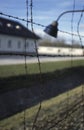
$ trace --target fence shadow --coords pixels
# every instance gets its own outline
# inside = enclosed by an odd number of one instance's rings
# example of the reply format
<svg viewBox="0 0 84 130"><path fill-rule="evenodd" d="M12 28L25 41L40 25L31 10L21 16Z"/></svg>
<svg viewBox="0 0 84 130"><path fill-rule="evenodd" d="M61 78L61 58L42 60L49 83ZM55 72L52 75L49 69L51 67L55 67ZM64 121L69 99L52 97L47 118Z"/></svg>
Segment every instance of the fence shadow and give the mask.
<svg viewBox="0 0 84 130"><path fill-rule="evenodd" d="M25 75L20 76L4 78L0 78L0 120L4 119L5 118L15 114L25 109L35 105L39 103L40 99L42 101L48 99L49 99L58 95L74 88L80 85L84 84L84 67L82 66L78 67L76 67L59 70L57 70L51 73L48 73L40 75L38 74L34 75L30 75L24 76Z"/></svg>

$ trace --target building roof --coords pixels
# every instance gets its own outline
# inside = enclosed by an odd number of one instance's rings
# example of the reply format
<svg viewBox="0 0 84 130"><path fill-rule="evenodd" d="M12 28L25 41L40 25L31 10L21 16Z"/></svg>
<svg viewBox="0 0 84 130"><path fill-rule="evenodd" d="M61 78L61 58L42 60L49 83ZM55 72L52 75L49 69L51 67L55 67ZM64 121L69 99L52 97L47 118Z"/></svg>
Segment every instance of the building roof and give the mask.
<svg viewBox="0 0 84 130"><path fill-rule="evenodd" d="M33 33L23 25L20 23L16 21L9 19L5 19L7 18L0 17L0 34L10 35L20 37L34 39L40 39L39 35L38 37L35 33Z"/></svg>

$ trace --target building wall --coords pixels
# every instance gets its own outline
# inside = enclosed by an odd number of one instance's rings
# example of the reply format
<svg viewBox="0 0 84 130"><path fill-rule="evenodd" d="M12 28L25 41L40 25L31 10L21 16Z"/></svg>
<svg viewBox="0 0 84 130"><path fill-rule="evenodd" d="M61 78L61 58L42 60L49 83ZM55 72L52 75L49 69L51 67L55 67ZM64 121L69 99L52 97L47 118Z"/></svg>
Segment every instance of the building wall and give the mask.
<svg viewBox="0 0 84 130"><path fill-rule="evenodd" d="M83 49L79 48L72 48L58 47L47 47L41 46L39 47L38 48L38 53L41 55L53 55L51 56L55 55L66 56L72 56L70 55L77 56L83 56Z"/></svg>
<svg viewBox="0 0 84 130"><path fill-rule="evenodd" d="M1 35L0 33L0 52L25 52L25 41L26 43L26 52L35 52L35 44L33 39L27 39L19 37L10 36L6 35Z"/></svg>

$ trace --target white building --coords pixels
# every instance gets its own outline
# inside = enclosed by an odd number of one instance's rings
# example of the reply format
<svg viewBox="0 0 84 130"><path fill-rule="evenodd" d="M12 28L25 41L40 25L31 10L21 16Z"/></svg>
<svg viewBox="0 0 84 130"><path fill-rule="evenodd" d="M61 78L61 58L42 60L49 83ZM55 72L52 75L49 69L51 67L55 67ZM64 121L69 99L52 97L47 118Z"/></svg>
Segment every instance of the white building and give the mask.
<svg viewBox="0 0 84 130"><path fill-rule="evenodd" d="M33 33L24 26L21 24L19 22L4 18L0 17L0 54L24 54L26 51L28 55L29 54L33 54L32 53L34 54L36 52L35 43L36 41L37 43L38 39L40 39L38 35L37 37L37 35Z"/></svg>
<svg viewBox="0 0 84 130"><path fill-rule="evenodd" d="M76 56L84 56L84 50L80 48L76 48L64 47L49 47L41 46L39 47L38 48L38 52L40 55L44 55L57 56L73 56L71 55Z"/></svg>

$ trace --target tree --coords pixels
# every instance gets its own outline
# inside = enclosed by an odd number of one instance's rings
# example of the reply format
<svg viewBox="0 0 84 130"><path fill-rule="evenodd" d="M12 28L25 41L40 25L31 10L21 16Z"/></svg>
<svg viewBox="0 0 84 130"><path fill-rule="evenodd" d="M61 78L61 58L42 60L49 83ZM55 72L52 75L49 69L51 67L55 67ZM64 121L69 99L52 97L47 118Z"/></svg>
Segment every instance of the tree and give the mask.
<svg viewBox="0 0 84 130"><path fill-rule="evenodd" d="M77 48L81 48L81 46L78 41L74 40L73 41L73 45L71 44L67 44L65 39L59 38L61 39L57 39L53 41L52 41L49 39L44 39L39 41L39 45L42 46L46 46L59 47L67 47L72 48L70 47Z"/></svg>

